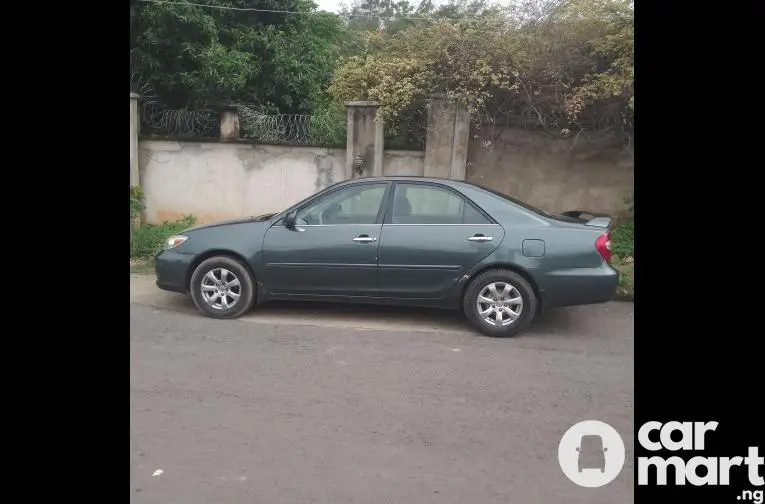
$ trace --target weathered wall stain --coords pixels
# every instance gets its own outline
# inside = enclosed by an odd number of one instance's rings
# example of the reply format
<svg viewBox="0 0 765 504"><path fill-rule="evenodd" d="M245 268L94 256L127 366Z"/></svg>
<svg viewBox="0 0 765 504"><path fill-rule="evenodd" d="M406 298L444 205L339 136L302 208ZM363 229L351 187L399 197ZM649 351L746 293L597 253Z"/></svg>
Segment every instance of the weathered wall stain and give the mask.
<svg viewBox="0 0 765 504"><path fill-rule="evenodd" d="M634 181L634 164L632 155L623 149L620 143L609 140L592 143L582 138L559 140L541 133L515 129L507 129L495 132L485 129L476 137L471 138L468 155L467 179L513 196L548 211L556 212L577 209L618 214L628 208L624 199L632 194Z"/></svg>
<svg viewBox="0 0 765 504"><path fill-rule="evenodd" d="M140 178L146 197L145 220L151 223L177 219L189 214L196 216L200 223L231 219L279 211L324 188L345 178L346 153L344 149L209 142L190 142L142 139L139 143L139 162ZM617 213L626 208L624 198L632 193L634 168L632 158L617 145L593 145L586 142L558 141L526 131L506 130L493 137L488 147L483 143L486 138L471 138L468 156L467 179L511 195L550 211L580 209ZM383 153L383 174L423 176L425 152L389 150Z"/></svg>
<svg viewBox="0 0 765 504"><path fill-rule="evenodd" d="M333 171L334 165L334 161L332 157L328 155L317 155L314 160L316 167L316 173L317 175L315 183L315 190L318 191L323 189L331 185L335 182Z"/></svg>
<svg viewBox="0 0 765 504"><path fill-rule="evenodd" d="M143 139L140 143L143 154L143 167L141 181L146 197L145 220L151 223L173 220L192 214L201 223L245 217L279 211L332 184L345 178L345 150L316 147L297 147L238 143L190 142ZM398 151L394 163L398 171L409 169L411 174L415 175L422 172L422 153L414 152L408 157L406 151Z"/></svg>
<svg viewBox="0 0 765 504"><path fill-rule="evenodd" d="M383 160L384 174L392 176L398 175L401 176L423 176L424 170L424 163L425 151L420 151L384 150Z"/></svg>

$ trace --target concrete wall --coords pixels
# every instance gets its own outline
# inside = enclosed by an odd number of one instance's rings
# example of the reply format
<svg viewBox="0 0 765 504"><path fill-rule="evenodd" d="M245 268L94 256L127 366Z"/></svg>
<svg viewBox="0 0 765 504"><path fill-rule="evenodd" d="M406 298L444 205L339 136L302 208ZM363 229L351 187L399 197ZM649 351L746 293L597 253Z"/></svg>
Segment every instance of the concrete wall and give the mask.
<svg viewBox="0 0 765 504"><path fill-rule="evenodd" d="M425 151L385 150L383 158L383 173L387 176L423 176L424 170L424 163Z"/></svg>
<svg viewBox="0 0 765 504"><path fill-rule="evenodd" d="M141 184L144 190L146 206L144 217L146 222L153 223L177 219L186 214L192 214L202 223L250 216L279 211L328 186L345 178L346 151L342 149L264 145L236 142L148 140L142 138L139 142L139 167ZM384 157L384 173L400 175L422 175L424 152L386 151Z"/></svg>
<svg viewBox="0 0 765 504"><path fill-rule="evenodd" d="M486 127L471 136L468 157L466 180L487 186L527 202L547 211L556 212L576 209L606 212L615 215L627 209L624 198L632 194L634 177L633 158L620 145L604 144L595 145L582 138L563 140L556 140L543 133L512 129L492 131Z"/></svg>
<svg viewBox="0 0 765 504"><path fill-rule="evenodd" d="M546 210L555 212L574 209L618 213L626 209L625 198L633 192L633 159L620 145L594 144L583 138L557 140L541 133L514 129L496 129L490 125L470 132L469 115L463 107L448 103L438 95L432 97L428 120L428 138L425 152L382 149L383 125L376 118L377 105L366 102L348 102L349 135L346 149L265 145L239 139L237 111L222 115L222 130L231 133L222 136L221 141L209 140L188 141L138 138L138 96L131 94L131 186L139 183L144 190L146 205L144 220L152 224L192 214L202 223L279 211L329 185L352 176L386 175L436 176L467 180L488 186ZM223 129L223 123L231 123L232 127Z"/></svg>

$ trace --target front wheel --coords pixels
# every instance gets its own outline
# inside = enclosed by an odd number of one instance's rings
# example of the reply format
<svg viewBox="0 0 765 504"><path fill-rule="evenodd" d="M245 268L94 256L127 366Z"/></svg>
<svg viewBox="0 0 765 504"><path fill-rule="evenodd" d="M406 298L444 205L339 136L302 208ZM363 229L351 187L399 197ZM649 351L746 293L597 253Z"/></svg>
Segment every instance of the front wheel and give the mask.
<svg viewBox="0 0 765 504"><path fill-rule="evenodd" d="M509 270L489 270L475 277L466 290L463 301L463 309L467 317L480 331L489 336L496 337L513 337L530 324L537 312L537 299L533 289L527 281L519 274Z"/></svg>
<svg viewBox="0 0 765 504"><path fill-rule="evenodd" d="M203 261L195 270L191 278L190 287L192 299L198 310L208 317L226 319L237 318L246 312L252 307L254 298L254 282L252 276L244 265L238 261L229 257L221 256L216 256Z"/></svg>

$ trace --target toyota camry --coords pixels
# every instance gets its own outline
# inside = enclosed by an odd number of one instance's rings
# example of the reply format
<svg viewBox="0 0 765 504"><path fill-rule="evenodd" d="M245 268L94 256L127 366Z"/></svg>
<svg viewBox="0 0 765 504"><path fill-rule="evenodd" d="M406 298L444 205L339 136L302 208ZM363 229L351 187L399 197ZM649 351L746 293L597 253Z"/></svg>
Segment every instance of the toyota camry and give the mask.
<svg viewBox="0 0 765 504"><path fill-rule="evenodd" d="M477 329L490 336L514 336L528 326L539 312L545 308L602 303L614 298L619 276L609 263L611 257L610 216L577 211L555 215L535 208L499 192L463 181L417 177L354 178L334 184L279 213L195 227L168 239L155 260L158 288L190 295L199 312L213 318L236 318L268 300L324 301L419 306L461 310Z"/></svg>

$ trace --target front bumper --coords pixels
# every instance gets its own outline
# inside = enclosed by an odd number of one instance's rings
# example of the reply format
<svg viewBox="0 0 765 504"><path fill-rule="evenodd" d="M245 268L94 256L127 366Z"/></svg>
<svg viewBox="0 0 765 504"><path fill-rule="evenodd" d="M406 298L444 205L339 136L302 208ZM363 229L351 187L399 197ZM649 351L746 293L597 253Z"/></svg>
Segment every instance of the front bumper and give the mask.
<svg viewBox="0 0 765 504"><path fill-rule="evenodd" d="M193 255L179 253L172 250L161 250L155 257L155 264L156 284L158 288L168 291L182 293L188 292L187 284L191 273L190 269L194 259Z"/></svg>

